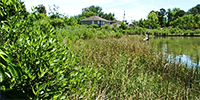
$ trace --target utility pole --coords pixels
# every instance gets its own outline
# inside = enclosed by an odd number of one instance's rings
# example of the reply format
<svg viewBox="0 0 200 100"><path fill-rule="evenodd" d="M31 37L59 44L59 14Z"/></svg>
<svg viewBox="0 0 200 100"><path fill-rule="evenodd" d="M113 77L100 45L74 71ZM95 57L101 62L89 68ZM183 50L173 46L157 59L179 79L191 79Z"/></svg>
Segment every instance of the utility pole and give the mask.
<svg viewBox="0 0 200 100"><path fill-rule="evenodd" d="M125 10L124 12L123 21L125 21Z"/></svg>

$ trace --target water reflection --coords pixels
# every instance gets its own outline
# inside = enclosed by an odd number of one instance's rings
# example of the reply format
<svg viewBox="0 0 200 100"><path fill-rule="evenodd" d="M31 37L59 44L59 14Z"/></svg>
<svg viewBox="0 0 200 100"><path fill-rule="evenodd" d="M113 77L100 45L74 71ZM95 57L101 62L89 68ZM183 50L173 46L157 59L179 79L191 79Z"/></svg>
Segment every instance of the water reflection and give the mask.
<svg viewBox="0 0 200 100"><path fill-rule="evenodd" d="M174 58L173 54L169 54L167 60L168 60L170 64L175 63L173 62L178 63L183 65L187 65L189 67L200 67L199 63L200 65L200 61L199 61L196 63L194 63L194 61L190 59L190 56L183 54L184 55L179 55L175 57Z"/></svg>
<svg viewBox="0 0 200 100"><path fill-rule="evenodd" d="M200 55L200 37L164 37L166 38L161 37L163 38L158 38L150 39L150 44L154 45L153 46L154 51L158 53L158 52L162 52L164 57L166 57L169 62L172 63L179 63L185 65L187 65L189 67L200 67L200 59L199 61Z"/></svg>

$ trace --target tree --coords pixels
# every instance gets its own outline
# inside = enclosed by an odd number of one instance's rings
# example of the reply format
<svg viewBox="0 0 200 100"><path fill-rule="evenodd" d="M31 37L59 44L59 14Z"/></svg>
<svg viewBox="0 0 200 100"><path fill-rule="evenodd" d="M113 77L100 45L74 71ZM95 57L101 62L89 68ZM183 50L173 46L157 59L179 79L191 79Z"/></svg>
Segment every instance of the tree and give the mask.
<svg viewBox="0 0 200 100"><path fill-rule="evenodd" d="M165 18L166 14L166 11L163 7L162 9L161 7L160 12L159 20L161 27L165 27L166 25L166 16Z"/></svg>
<svg viewBox="0 0 200 100"><path fill-rule="evenodd" d="M159 23L161 27L165 27L166 25L166 17L167 13L165 9L163 8L161 8L160 11L156 11L152 10L150 13L154 12L158 17Z"/></svg>
<svg viewBox="0 0 200 100"><path fill-rule="evenodd" d="M50 13L49 11L50 18L59 18L64 15L60 14L59 15L58 8L59 10L59 6L56 6L54 3L54 6L53 11L49 5L49 7Z"/></svg>
<svg viewBox="0 0 200 100"><path fill-rule="evenodd" d="M181 17L185 15L186 14L184 10L180 10L179 12L178 10L174 16L175 19L178 19L176 18Z"/></svg>
<svg viewBox="0 0 200 100"><path fill-rule="evenodd" d="M165 26L170 26L170 24L169 24L173 19L173 14L171 9L168 9L168 11L166 13L168 21L167 19L167 25Z"/></svg>
<svg viewBox="0 0 200 100"><path fill-rule="evenodd" d="M110 13L108 14L103 12L101 7L100 6L96 6L92 5L93 6L87 7L82 9L82 15L80 16L84 17L83 16L87 17L94 16L95 15L103 18L109 20L117 20L114 18L115 14ZM86 14L88 15L90 16L86 16Z"/></svg>
<svg viewBox="0 0 200 100"><path fill-rule="evenodd" d="M184 16L186 14L184 10L182 10L179 8L174 8L171 10L172 9L168 9L167 13L166 11L167 19L167 26L170 26L170 22L171 22L175 20L180 17Z"/></svg>
<svg viewBox="0 0 200 100"><path fill-rule="evenodd" d="M149 12L148 19L146 22L146 24L150 26L151 26L151 28L155 29L160 27L159 22L158 16L155 12L151 12L150 14ZM148 28L147 26L145 27Z"/></svg>
<svg viewBox="0 0 200 100"><path fill-rule="evenodd" d="M195 29L199 27L198 25L200 24L199 19L200 21L200 15L198 14L197 13L194 17L193 14L190 14L186 15L186 13L183 17L179 17L175 20L169 23L172 25L174 26L172 27L178 27L182 29Z"/></svg>
<svg viewBox="0 0 200 100"><path fill-rule="evenodd" d="M84 17L88 18L89 17L97 15L97 14L91 11L86 12L85 10L84 13L83 11L81 16Z"/></svg>
<svg viewBox="0 0 200 100"><path fill-rule="evenodd" d="M194 7L190 9L189 9L187 13L195 15L198 14L200 14L200 4L199 4Z"/></svg>
<svg viewBox="0 0 200 100"><path fill-rule="evenodd" d="M12 1L14 0L10 1L13 2L9 4L3 3L3 0L1 0L0 3L0 22L12 16L19 14L25 16L26 18L28 14L29 14L26 9L24 2L22 2L19 0Z"/></svg>
<svg viewBox="0 0 200 100"><path fill-rule="evenodd" d="M36 7L37 12L46 14L47 12L45 6L42 4L41 4L37 6Z"/></svg>
<svg viewBox="0 0 200 100"><path fill-rule="evenodd" d="M92 5L92 6L85 8L82 9L82 12L91 12L95 13L99 16L101 16L102 12L102 8L100 6L96 6Z"/></svg>
<svg viewBox="0 0 200 100"><path fill-rule="evenodd" d="M195 18L195 22L199 29L200 29L200 14L196 14L194 20Z"/></svg>

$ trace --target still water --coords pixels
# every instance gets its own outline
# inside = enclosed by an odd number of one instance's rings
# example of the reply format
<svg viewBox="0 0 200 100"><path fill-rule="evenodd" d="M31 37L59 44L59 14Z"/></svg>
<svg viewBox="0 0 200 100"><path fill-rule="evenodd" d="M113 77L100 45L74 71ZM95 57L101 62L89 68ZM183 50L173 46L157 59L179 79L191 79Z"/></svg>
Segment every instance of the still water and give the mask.
<svg viewBox="0 0 200 100"><path fill-rule="evenodd" d="M157 37L149 40L150 44L152 44L154 49L155 53L157 53L161 51L166 58L170 63L177 62L190 67L196 67L196 66L200 67L200 37Z"/></svg>

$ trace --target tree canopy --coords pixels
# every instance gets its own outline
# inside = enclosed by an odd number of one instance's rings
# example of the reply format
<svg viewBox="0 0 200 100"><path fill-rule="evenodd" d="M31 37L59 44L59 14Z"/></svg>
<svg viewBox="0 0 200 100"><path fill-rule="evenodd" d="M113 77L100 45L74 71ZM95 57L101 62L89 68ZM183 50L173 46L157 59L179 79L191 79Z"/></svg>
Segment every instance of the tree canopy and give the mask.
<svg viewBox="0 0 200 100"><path fill-rule="evenodd" d="M102 10L103 10L100 6L96 6L92 5L93 6L87 7L82 9L82 14L79 15L79 17L87 17L85 18L96 15L97 16L101 17L108 20L117 20L115 18L115 14L109 13L108 14L103 12Z"/></svg>
<svg viewBox="0 0 200 100"><path fill-rule="evenodd" d="M45 6L42 4L41 4L37 6L36 7L37 12L46 14L47 12Z"/></svg>

